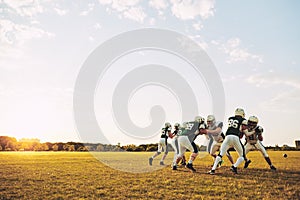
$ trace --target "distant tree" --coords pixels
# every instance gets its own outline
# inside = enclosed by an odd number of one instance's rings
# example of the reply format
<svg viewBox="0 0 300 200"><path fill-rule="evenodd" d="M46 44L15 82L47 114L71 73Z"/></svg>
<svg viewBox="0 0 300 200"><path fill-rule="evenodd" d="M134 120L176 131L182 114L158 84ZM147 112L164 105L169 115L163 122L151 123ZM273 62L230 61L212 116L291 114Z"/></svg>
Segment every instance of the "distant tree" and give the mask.
<svg viewBox="0 0 300 200"><path fill-rule="evenodd" d="M69 145L68 150L69 151L75 151L75 145Z"/></svg>
<svg viewBox="0 0 300 200"><path fill-rule="evenodd" d="M104 146L102 144L98 144L96 148L97 151L104 151Z"/></svg>
<svg viewBox="0 0 300 200"><path fill-rule="evenodd" d="M58 151L59 148L57 144L54 144L52 147L53 151Z"/></svg>
<svg viewBox="0 0 300 200"><path fill-rule="evenodd" d="M158 149L157 144L151 144L147 147L146 151L157 151L157 147Z"/></svg>
<svg viewBox="0 0 300 200"><path fill-rule="evenodd" d="M16 150L17 142L16 138L7 136L0 136L0 142L1 150Z"/></svg>
<svg viewBox="0 0 300 200"><path fill-rule="evenodd" d="M88 151L88 150L85 146L81 146L76 150L79 151Z"/></svg>

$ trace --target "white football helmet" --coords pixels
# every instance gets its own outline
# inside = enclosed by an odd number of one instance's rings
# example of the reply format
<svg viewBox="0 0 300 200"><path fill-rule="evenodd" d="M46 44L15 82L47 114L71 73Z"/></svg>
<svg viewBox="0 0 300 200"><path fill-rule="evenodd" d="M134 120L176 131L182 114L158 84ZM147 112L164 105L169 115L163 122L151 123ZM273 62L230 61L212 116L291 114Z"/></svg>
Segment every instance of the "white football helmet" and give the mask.
<svg viewBox="0 0 300 200"><path fill-rule="evenodd" d="M210 124L215 124L216 120L215 121L215 116L213 115L208 115L207 118L206 122L207 120L207 124L212 123Z"/></svg>
<svg viewBox="0 0 300 200"><path fill-rule="evenodd" d="M255 116L250 116L248 120L248 128L253 129L257 126L258 122L258 118Z"/></svg>
<svg viewBox="0 0 300 200"><path fill-rule="evenodd" d="M245 113L243 109L241 108L237 108L235 111L235 116L240 116L244 118L245 117Z"/></svg>
<svg viewBox="0 0 300 200"><path fill-rule="evenodd" d="M182 124L182 128L186 129L187 128L189 123L187 122L183 122Z"/></svg>
<svg viewBox="0 0 300 200"><path fill-rule="evenodd" d="M171 124L168 122L166 122L165 125L165 127L171 127Z"/></svg>
<svg viewBox="0 0 300 200"><path fill-rule="evenodd" d="M247 120L243 120L242 123L242 125L248 125L248 121Z"/></svg>
<svg viewBox="0 0 300 200"><path fill-rule="evenodd" d="M195 121L200 123L201 124L205 122L205 119L204 118L200 116L196 116L194 120Z"/></svg>
<svg viewBox="0 0 300 200"><path fill-rule="evenodd" d="M175 123L174 126L174 127L178 127L179 129L180 125L179 123Z"/></svg>

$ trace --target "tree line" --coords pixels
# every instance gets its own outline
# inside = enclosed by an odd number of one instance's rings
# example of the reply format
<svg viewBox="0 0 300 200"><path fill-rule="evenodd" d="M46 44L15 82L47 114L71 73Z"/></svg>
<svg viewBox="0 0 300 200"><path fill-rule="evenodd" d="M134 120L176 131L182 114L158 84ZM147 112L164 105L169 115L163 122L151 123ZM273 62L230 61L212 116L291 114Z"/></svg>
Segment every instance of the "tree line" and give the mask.
<svg viewBox="0 0 300 200"><path fill-rule="evenodd" d="M127 151L131 152L148 151L156 151L158 144L146 144L136 145L132 144L121 146L120 144L114 145L109 144L93 143L69 142L64 143L62 142L57 142L53 143L49 142L41 143L39 139L27 139L25 138L18 141L16 138L7 136L0 136L0 151L97 151L101 152L110 151ZM265 149L278 151L282 150L287 151L297 150L296 147L291 147L287 145L280 146L278 145L273 146L275 147L269 146ZM206 151L206 146L198 146L199 151ZM171 151L174 151L171 145L169 143L167 148Z"/></svg>
<svg viewBox="0 0 300 200"><path fill-rule="evenodd" d="M116 145L109 144L93 143L70 142L57 142L53 143L49 142L41 143L39 139L27 139L25 138L18 141L16 138L7 136L0 136L0 151L157 151L157 144L144 144L136 146L132 144L128 145L121 146L120 144Z"/></svg>

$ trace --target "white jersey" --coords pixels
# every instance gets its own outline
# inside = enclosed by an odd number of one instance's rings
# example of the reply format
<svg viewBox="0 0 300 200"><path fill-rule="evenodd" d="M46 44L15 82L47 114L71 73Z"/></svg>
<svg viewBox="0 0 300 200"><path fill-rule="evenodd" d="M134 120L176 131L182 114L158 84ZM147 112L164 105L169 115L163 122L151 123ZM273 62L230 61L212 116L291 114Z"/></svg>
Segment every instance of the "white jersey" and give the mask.
<svg viewBox="0 0 300 200"><path fill-rule="evenodd" d="M222 131L223 123L223 122L218 121L216 122L211 126L208 127L208 130L216 130L217 128L221 128L220 132L212 134L208 134L210 135L214 138L212 139L218 143L220 143L224 140L225 136Z"/></svg>

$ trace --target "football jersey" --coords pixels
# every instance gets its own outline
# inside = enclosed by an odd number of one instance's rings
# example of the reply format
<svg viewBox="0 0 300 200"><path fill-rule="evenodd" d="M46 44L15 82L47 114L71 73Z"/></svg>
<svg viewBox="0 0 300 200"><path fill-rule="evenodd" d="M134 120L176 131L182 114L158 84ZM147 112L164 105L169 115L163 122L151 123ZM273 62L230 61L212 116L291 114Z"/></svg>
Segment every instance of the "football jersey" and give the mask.
<svg viewBox="0 0 300 200"><path fill-rule="evenodd" d="M239 137L241 133L240 131L240 127L241 125L243 120L244 120L246 119L240 116L233 116L228 119L228 128L226 132L226 135L235 135Z"/></svg>
<svg viewBox="0 0 300 200"><path fill-rule="evenodd" d="M250 141L250 143L256 143L254 142L258 140L258 135L261 135L263 131L263 128L260 126L258 126L254 129L255 131L252 135L248 136L246 136L246 141Z"/></svg>
<svg viewBox="0 0 300 200"><path fill-rule="evenodd" d="M195 121L190 121L192 122L188 122L187 126L184 130L184 128L181 128L178 134L180 136L187 136L189 140L190 142L191 140L191 142L195 140L197 136L195 134L196 130L197 132L200 125L200 123Z"/></svg>
<svg viewBox="0 0 300 200"><path fill-rule="evenodd" d="M210 134L213 138L214 140L218 142L222 142L224 138L224 135L222 131L223 123L223 122L218 121L212 126L208 127L209 130L216 130L217 128L221 128L221 131L218 133L214 134Z"/></svg>
<svg viewBox="0 0 300 200"><path fill-rule="evenodd" d="M161 133L161 138L168 138L168 132L172 130L171 129L170 127L165 127L167 128L162 128Z"/></svg>

